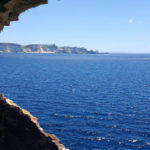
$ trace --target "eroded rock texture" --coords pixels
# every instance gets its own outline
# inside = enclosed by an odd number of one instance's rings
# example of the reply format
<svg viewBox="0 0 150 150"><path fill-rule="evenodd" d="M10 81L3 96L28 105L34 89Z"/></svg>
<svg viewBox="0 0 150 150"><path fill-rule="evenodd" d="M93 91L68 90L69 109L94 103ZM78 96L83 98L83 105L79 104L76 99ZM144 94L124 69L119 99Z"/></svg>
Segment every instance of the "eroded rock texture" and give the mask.
<svg viewBox="0 0 150 150"><path fill-rule="evenodd" d="M64 146L60 144L58 138L55 136L51 134L45 133L40 126L37 121L37 118L32 116L29 112L21 108L17 105L12 102L11 100L7 99L1 95L0 96L0 150L66 150ZM0 0L0 31L4 28L2 27L9 25L11 21L15 21L19 19L18 18L19 14L30 8L38 6L38 5L47 3L47 0Z"/></svg>
<svg viewBox="0 0 150 150"><path fill-rule="evenodd" d="M0 150L66 150L63 145L59 143L59 141L54 135L50 134L44 132L40 126L37 121L37 118L33 117L29 112L21 108L15 104L10 100L2 96L0 96Z"/></svg>
<svg viewBox="0 0 150 150"><path fill-rule="evenodd" d="M26 10L30 8L38 6L38 5L47 3L47 0L0 0L0 31L2 30L4 26L8 26L9 25L11 21L15 21L19 19L18 18L19 14L20 14Z"/></svg>

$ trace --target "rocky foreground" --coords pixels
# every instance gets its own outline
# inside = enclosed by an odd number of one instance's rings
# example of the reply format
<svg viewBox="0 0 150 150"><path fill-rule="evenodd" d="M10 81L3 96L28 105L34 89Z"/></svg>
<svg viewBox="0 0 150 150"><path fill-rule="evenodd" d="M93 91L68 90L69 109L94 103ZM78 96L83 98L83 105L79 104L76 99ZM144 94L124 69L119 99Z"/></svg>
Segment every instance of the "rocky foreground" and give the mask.
<svg viewBox="0 0 150 150"><path fill-rule="evenodd" d="M38 123L36 117L32 116L29 112L24 109L21 108L10 100L0 95L0 150L67 150L63 145L59 143L59 139L55 136L51 134L45 133Z"/></svg>
<svg viewBox="0 0 150 150"><path fill-rule="evenodd" d="M17 105L12 102L11 100L7 99L1 95L0 96L0 150L66 150L64 146L60 144L58 138L51 134L45 133L40 126L37 121L37 118L33 117L29 112L21 108ZM13 21L17 21L20 14L25 11L31 8L44 4L48 3L48 0L0 0L0 32L2 31L5 26L9 26L10 22ZM7 51L11 51L8 48Z"/></svg>
<svg viewBox="0 0 150 150"><path fill-rule="evenodd" d="M75 54L98 54L98 52L93 50L87 50L86 48L80 47L82 48L76 47L69 47L65 46L63 47L59 47L54 44L49 45L39 44L35 44L23 46L18 44L10 43L0 43L0 53L58 53Z"/></svg>

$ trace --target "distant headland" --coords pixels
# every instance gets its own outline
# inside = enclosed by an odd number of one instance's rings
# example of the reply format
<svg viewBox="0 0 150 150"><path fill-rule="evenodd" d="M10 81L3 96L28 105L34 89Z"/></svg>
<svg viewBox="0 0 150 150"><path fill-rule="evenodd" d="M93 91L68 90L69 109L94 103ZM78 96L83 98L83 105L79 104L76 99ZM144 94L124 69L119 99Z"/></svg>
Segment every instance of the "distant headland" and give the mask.
<svg viewBox="0 0 150 150"><path fill-rule="evenodd" d="M99 51L89 50L85 49L87 48L81 47L70 47L66 46L62 47L58 47L57 45L53 44L36 44L26 45L24 46L19 44L9 43L0 43L0 53L54 53L75 54L108 54L106 53L100 53Z"/></svg>

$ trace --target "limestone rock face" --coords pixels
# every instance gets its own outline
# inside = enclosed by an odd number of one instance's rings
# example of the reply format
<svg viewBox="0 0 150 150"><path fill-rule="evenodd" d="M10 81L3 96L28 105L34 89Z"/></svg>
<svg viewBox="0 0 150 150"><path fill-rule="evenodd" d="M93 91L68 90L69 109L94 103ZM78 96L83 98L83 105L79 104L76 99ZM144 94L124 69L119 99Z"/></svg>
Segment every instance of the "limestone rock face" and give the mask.
<svg viewBox="0 0 150 150"><path fill-rule="evenodd" d="M15 21L19 19L18 18L19 14L20 14L26 10L30 8L38 6L38 5L47 3L47 0L0 0L0 31L2 30L4 26L8 26L9 25L11 21Z"/></svg>
<svg viewBox="0 0 150 150"><path fill-rule="evenodd" d="M0 96L0 150L66 150L64 146L60 144L58 138L51 134L45 133L38 123L36 118L32 116L29 112L21 108L10 100L2 96Z"/></svg>
<svg viewBox="0 0 150 150"><path fill-rule="evenodd" d="M82 47L71 47L67 46L61 47L57 46L54 44L37 44L25 45L21 45L13 43L0 43L0 53L57 53L74 54L99 54L99 52L92 50L87 50L86 48Z"/></svg>

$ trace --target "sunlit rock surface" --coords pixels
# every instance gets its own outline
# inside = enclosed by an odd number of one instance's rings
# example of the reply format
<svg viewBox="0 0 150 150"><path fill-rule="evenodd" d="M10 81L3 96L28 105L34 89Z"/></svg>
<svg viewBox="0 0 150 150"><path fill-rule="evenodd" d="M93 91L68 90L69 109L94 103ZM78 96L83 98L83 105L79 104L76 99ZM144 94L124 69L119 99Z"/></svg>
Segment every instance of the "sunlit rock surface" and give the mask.
<svg viewBox="0 0 150 150"><path fill-rule="evenodd" d="M86 48L82 47L68 47L70 46L58 47L57 45L53 44L46 45L44 44L40 44L24 45L25 46L13 43L0 43L0 53L58 53L75 54L98 54L99 52L92 50L87 50Z"/></svg>
<svg viewBox="0 0 150 150"><path fill-rule="evenodd" d="M0 95L0 150L66 150L62 144L60 144L58 138L51 134L45 133L38 123L36 117L32 116L29 112L24 109L21 108L10 100Z"/></svg>

